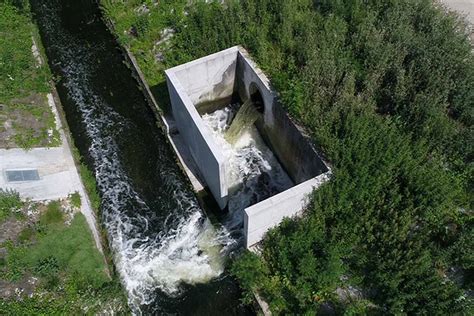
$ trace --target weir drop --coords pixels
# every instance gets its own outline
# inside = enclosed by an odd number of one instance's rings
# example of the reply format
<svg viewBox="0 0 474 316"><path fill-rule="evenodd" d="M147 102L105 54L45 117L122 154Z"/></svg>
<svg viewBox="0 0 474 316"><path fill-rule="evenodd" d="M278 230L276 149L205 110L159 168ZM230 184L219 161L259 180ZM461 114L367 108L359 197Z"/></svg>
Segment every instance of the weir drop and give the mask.
<svg viewBox="0 0 474 316"><path fill-rule="evenodd" d="M256 106L250 98L240 107L231 124L225 133L225 138L230 144L234 144L239 138L241 134L247 130L255 123L258 118L259 113L256 108Z"/></svg>

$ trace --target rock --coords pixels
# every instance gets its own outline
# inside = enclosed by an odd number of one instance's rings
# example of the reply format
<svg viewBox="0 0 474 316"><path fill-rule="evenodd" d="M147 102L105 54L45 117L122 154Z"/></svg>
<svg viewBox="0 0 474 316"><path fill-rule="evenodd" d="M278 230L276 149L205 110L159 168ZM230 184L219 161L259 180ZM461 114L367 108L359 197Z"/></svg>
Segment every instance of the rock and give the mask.
<svg viewBox="0 0 474 316"><path fill-rule="evenodd" d="M165 28L167 29L163 29L160 33L160 39L154 43L155 48L156 47L164 43L170 39L174 35L175 31L174 29L170 28Z"/></svg>
<svg viewBox="0 0 474 316"><path fill-rule="evenodd" d="M164 62L165 58L163 53L159 51L155 53L155 61L158 62Z"/></svg>
<svg viewBox="0 0 474 316"><path fill-rule="evenodd" d="M137 37L139 36L137 28L134 26L133 26L129 29L128 34L132 36Z"/></svg>
<svg viewBox="0 0 474 316"><path fill-rule="evenodd" d="M135 13L136 12L140 15L148 14L150 11L150 10L147 6L146 4L142 4L142 5L135 9Z"/></svg>

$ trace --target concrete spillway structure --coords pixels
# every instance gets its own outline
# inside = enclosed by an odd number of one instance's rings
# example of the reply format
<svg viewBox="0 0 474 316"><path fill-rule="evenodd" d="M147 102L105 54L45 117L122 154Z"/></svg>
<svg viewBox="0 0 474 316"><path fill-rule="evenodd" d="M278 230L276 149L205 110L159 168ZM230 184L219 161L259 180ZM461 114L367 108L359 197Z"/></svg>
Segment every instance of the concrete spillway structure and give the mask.
<svg viewBox="0 0 474 316"><path fill-rule="evenodd" d="M247 248L259 242L268 229L280 223L283 218L297 215L305 206L308 200L308 195L316 188L329 179L330 169L320 157L308 139L297 125L293 123L279 102L276 92L272 89L269 80L250 58L247 52L241 46L236 46L167 70L166 73L172 108L172 118L167 118L171 134L179 134L181 139L177 142L182 144L177 149L181 157L192 156L188 164L185 158L181 159L191 179L195 178L200 179L204 186L208 187L221 209L226 208L232 189L229 182L229 162L215 141L211 132L200 116L218 109L237 99L244 101L250 99L264 105L257 109L262 114L255 123L260 134L290 177L295 185L286 190L245 208L244 213L244 231ZM202 188L197 185L193 185L198 192Z"/></svg>

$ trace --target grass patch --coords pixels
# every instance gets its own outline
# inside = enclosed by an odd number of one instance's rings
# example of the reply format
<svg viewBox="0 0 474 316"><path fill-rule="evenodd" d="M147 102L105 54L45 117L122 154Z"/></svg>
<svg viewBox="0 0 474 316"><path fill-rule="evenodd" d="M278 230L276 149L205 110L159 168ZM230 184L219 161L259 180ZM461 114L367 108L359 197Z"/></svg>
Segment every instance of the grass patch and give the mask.
<svg viewBox="0 0 474 316"><path fill-rule="evenodd" d="M111 280L106 273L106 265L101 254L97 249L85 217L80 213L76 213L69 226L64 223L64 212L59 201L53 201L48 204L37 222L23 229L18 236L18 242L10 240L1 245L7 250L7 255L0 263L0 279L10 282L24 282L27 277L33 276L39 279L36 292L42 292L41 296L23 297L20 301L15 298L5 300L0 299L0 314L13 315L67 315L92 314L101 313L104 309L127 313L126 298L117 278Z"/></svg>
<svg viewBox="0 0 474 316"><path fill-rule="evenodd" d="M95 287L99 287L108 281L105 271L104 263L100 254L96 248L85 218L81 213L77 213L69 226L62 225L56 226L50 226L45 235L41 237L35 245L31 247L26 255L23 259L27 266L34 270L46 262L54 262L59 270L75 274L89 284ZM53 208L53 216L48 219L54 219L53 223L57 223L58 218L56 208Z"/></svg>
<svg viewBox="0 0 474 316"><path fill-rule="evenodd" d="M42 222L40 231L27 227L20 235L20 239L26 241L37 235L36 241L32 244L17 246L10 242L5 245L7 249L6 270L5 274L9 280L17 280L27 272L39 277L44 278L43 282L51 288L52 280L58 278L61 274L72 275L80 281L85 288L89 286L99 288L109 281L105 271L106 267L101 255L96 247L85 218L80 212L75 215L69 227L62 222L62 212L56 203L50 203L46 211L39 221Z"/></svg>
<svg viewBox="0 0 474 316"><path fill-rule="evenodd" d="M60 135L56 129L54 116L47 102L46 95L51 89L49 82L52 77L47 63L39 65L32 52L33 38L36 38L35 42L40 46L38 32L31 20L28 3L23 1L21 6L18 1L5 1L0 4L0 74L0 102L1 106L0 117L0 147L10 148L18 146L25 149L41 146L58 146L60 142ZM44 51L38 47L40 54Z"/></svg>
<svg viewBox="0 0 474 316"><path fill-rule="evenodd" d="M13 190L0 188L0 223L2 222L12 215L15 211L20 209L23 207L24 203L21 201L19 193Z"/></svg>
<svg viewBox="0 0 474 316"><path fill-rule="evenodd" d="M46 211L42 214L41 215L40 220L40 224L43 225L47 225L54 224L63 223L64 217L64 213L62 209L61 205L59 201L51 201L47 206L47 207Z"/></svg>
<svg viewBox="0 0 474 316"><path fill-rule="evenodd" d="M0 103L5 103L13 98L24 97L29 95L32 91L40 93L46 93L50 91L49 82L51 75L47 65L38 66L36 61L32 53L32 37L35 31L35 27L31 21L29 11L26 7L21 11L7 1L0 3L0 72L2 75L0 78Z"/></svg>
<svg viewBox="0 0 474 316"><path fill-rule="evenodd" d="M76 208L80 208L81 206L81 197L78 191L75 192L69 195L69 198L72 206Z"/></svg>
<svg viewBox="0 0 474 316"><path fill-rule="evenodd" d="M97 185L95 178L92 172L85 164L81 162L79 166L79 172L82 179L83 183L92 205L92 207L96 212L100 209L101 201L100 197L98 192Z"/></svg>
<svg viewBox="0 0 474 316"><path fill-rule="evenodd" d="M36 234L36 230L32 227L25 227L20 233L18 237L18 239L21 243L25 244L24 243L31 241Z"/></svg>

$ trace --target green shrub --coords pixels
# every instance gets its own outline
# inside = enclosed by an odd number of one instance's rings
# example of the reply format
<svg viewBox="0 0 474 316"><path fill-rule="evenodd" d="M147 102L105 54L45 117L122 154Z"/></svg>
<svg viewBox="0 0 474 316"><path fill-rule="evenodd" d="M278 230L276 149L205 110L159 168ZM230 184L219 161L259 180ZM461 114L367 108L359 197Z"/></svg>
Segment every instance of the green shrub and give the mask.
<svg viewBox="0 0 474 316"><path fill-rule="evenodd" d="M13 212L22 208L24 204L21 200L19 193L13 190L0 188L0 223L12 215Z"/></svg>
<svg viewBox="0 0 474 316"><path fill-rule="evenodd" d="M69 195L69 198L72 206L76 208L80 208L81 206L81 197L78 191L75 192Z"/></svg>

